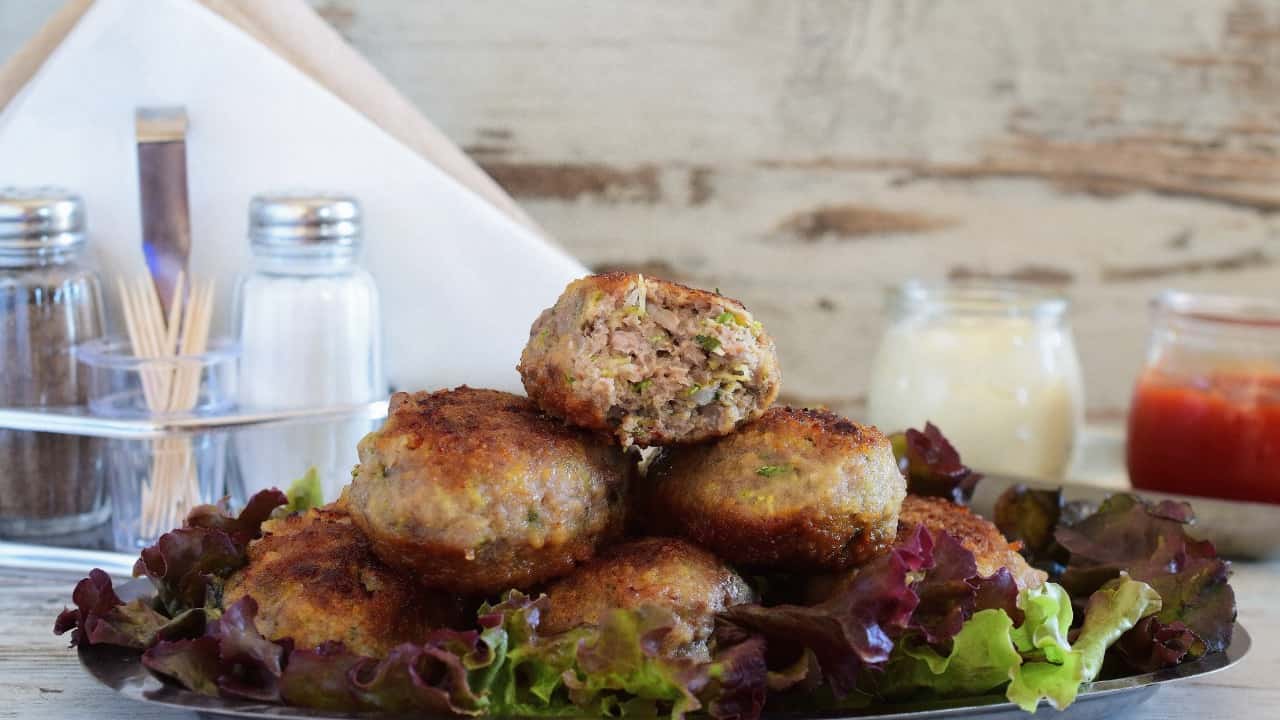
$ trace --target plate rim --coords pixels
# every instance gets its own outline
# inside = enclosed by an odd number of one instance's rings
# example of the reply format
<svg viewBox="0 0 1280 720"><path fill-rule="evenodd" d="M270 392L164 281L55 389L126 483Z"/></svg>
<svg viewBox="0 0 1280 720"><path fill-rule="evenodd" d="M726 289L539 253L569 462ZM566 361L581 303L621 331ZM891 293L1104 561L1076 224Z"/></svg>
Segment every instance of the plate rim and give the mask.
<svg viewBox="0 0 1280 720"><path fill-rule="evenodd" d="M141 652L115 646L83 645L76 648L81 667L101 685L122 696L139 702L182 710L245 718L384 719L404 716L390 713L330 711L273 703L201 695L160 679L140 664ZM1234 625L1231 642L1223 651L1172 667L1135 675L1084 683L1080 689L1076 703L1088 702L1145 691L1147 695L1137 702L1143 702L1160 687L1183 680L1205 677L1238 665L1251 650L1252 636L1238 620ZM763 720L839 720L844 718L898 720L919 720L970 715L976 713L1002 713L1018 709L1002 695L990 694L981 696L873 706L868 708L810 711L765 711ZM413 717L445 719L453 716L417 713ZM111 671L121 679L114 684L103 676L105 671ZM481 715L494 720L514 720L511 716ZM584 715L565 718L591 718L596 716Z"/></svg>

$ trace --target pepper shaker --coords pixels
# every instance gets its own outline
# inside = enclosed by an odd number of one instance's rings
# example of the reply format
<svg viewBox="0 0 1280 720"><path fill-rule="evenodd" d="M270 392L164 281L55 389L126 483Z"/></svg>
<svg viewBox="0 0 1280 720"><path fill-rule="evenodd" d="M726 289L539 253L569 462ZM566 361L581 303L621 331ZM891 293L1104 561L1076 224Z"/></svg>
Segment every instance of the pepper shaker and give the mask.
<svg viewBox="0 0 1280 720"><path fill-rule="evenodd" d="M104 322L98 273L86 261L85 213L81 198L63 189L43 187L0 189L0 375L0 406L32 408L84 405L87 390L73 353L74 345L103 335ZM0 429L0 536L25 537L78 532L103 523L109 514L104 481L98 466L99 440L79 436Z"/></svg>

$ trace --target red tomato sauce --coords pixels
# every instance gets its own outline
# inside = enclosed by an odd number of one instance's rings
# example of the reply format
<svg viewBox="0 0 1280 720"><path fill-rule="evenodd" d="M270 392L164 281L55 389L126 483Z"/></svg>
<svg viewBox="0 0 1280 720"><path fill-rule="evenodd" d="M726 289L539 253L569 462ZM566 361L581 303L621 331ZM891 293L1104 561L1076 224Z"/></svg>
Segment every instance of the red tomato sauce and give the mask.
<svg viewBox="0 0 1280 720"><path fill-rule="evenodd" d="M1128 421L1127 462L1129 475L1134 488L1171 493L1280 504L1280 375L1219 374L1189 382L1186 378L1166 379L1151 370L1140 379L1135 391Z"/></svg>

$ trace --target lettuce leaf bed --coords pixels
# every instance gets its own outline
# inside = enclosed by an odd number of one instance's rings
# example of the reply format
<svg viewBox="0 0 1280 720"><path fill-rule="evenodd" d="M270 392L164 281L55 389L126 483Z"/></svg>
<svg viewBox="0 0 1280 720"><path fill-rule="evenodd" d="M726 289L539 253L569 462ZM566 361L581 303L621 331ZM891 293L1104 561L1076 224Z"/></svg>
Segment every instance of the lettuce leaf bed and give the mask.
<svg viewBox="0 0 1280 720"><path fill-rule="evenodd" d="M664 656L657 651L673 624L672 614L658 607L613 611L597 625L548 635L538 625L548 601L511 590L499 603L481 606L473 629L435 631L422 644L404 643L382 658L362 657L334 641L310 648L264 638L255 627L256 602L247 597L223 608L220 591L227 578L246 563L246 549L273 513L286 512L291 499L274 490L256 494L236 517L221 506L199 506L184 524L142 552L134 574L148 576L155 589L154 598L123 603L106 573L96 569L74 587L72 608L60 613L53 631L71 634L71 645L110 644L139 650L145 667L171 681L202 694L344 711L431 712L464 716L664 715L674 718L701 712L716 718L758 718L766 706L787 709L861 707L886 701L999 693L1031 713L1042 700L1061 710L1073 702L1081 684L1097 677L1105 665L1120 672L1147 671L1222 650L1229 642L1236 612L1226 564L1209 544L1186 535L1191 510L1178 504L1149 505L1130 495L1115 495L1093 514L1066 524L1061 513L1040 521L1037 532L1051 535L1060 560L1054 582L1020 592L1007 570L981 578L973 556L956 538L919 527L816 605L736 606L719 615L710 661ZM927 448L940 446L924 433L915 440L936 479L935 492L961 497L968 478Z"/></svg>
<svg viewBox="0 0 1280 720"><path fill-rule="evenodd" d="M966 504L972 496L982 476L974 472L962 463L958 452L942 433L938 427L929 422L923 431L910 429L889 436L900 469L908 480L908 492L917 495L941 497L960 504Z"/></svg>

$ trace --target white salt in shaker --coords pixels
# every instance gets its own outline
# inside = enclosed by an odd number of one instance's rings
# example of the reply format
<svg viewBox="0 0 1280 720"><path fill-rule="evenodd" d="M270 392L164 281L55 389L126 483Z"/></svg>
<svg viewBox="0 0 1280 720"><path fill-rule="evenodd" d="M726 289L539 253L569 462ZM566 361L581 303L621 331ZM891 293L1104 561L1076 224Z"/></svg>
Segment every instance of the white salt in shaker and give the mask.
<svg viewBox="0 0 1280 720"><path fill-rule="evenodd" d="M311 408L368 402L385 397L387 392L382 361L381 324L378 293L372 276L358 265L361 242L360 205L351 197L316 193L259 194L251 201L249 231L253 262L252 271L242 277L237 291L236 314L241 351L240 404L245 409ZM273 486L285 488L313 465L319 470L327 501L334 499L357 461L355 445L370 428L368 420L331 422L242 432L235 440L245 494Z"/></svg>

